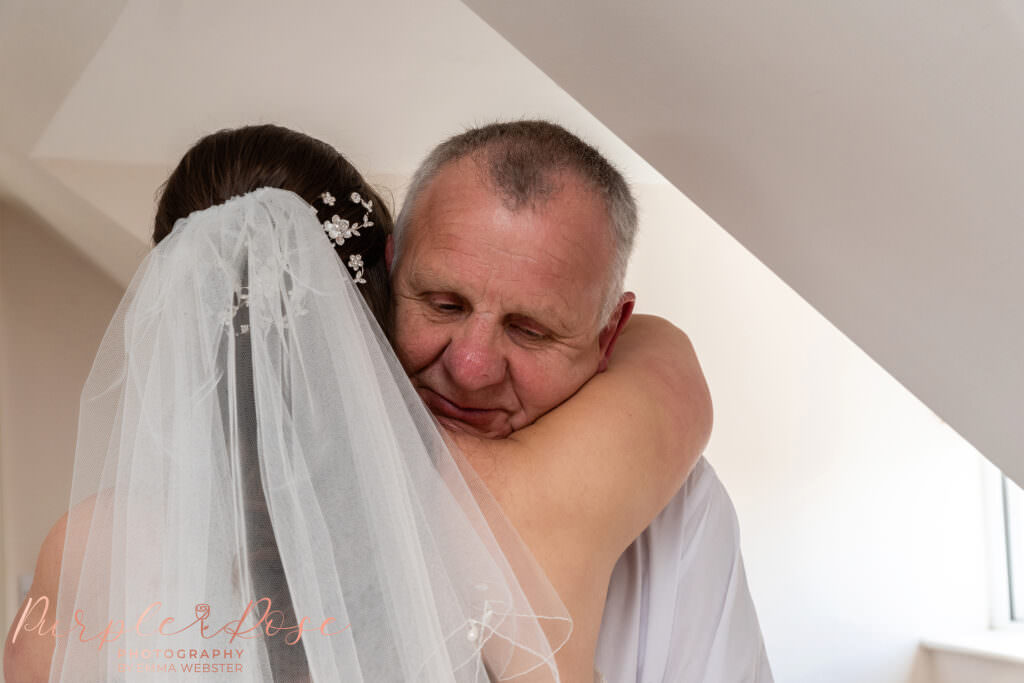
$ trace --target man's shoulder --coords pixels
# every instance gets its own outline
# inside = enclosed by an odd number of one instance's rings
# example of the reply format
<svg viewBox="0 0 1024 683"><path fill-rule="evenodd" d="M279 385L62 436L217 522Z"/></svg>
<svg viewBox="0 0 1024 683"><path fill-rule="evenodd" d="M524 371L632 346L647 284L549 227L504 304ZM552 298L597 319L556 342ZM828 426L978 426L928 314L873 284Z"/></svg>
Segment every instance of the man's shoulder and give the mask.
<svg viewBox="0 0 1024 683"><path fill-rule="evenodd" d="M611 584L612 591L630 586L629 592L663 574L664 570L679 563L701 567L705 571L729 573L731 567L741 561L739 525L735 509L727 491L710 463L702 456L698 460L684 484L646 529L627 547L616 563Z"/></svg>
<svg viewBox="0 0 1024 683"><path fill-rule="evenodd" d="M733 502L713 467L701 456L682 487L650 525L622 555L612 574L602 623L596 662L605 673L626 680L638 679L664 681L743 680L772 681L755 610L746 583L740 546L739 527Z"/></svg>
<svg viewBox="0 0 1024 683"><path fill-rule="evenodd" d="M703 553L731 562L738 558L740 536L738 519L731 498L712 465L701 455L682 486L662 510L629 548L626 553L644 553L651 562L657 557L672 556L679 557L686 554Z"/></svg>

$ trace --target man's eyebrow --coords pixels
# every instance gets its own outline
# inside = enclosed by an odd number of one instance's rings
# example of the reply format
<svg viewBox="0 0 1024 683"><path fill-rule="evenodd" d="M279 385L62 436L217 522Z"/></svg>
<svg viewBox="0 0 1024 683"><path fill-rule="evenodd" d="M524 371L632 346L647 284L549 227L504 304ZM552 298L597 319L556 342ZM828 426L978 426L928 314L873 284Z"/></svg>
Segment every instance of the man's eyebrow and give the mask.
<svg viewBox="0 0 1024 683"><path fill-rule="evenodd" d="M408 281L416 288L424 287L429 288L447 284L447 279L443 271L438 270L431 268L421 268L411 272L408 277Z"/></svg>

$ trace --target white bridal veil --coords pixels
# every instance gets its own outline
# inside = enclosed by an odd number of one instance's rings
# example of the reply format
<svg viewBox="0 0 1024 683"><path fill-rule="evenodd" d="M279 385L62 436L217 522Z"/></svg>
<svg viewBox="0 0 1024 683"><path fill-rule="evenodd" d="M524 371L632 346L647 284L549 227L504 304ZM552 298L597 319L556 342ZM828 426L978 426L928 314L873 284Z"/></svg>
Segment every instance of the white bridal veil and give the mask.
<svg viewBox="0 0 1024 683"><path fill-rule="evenodd" d="M112 319L82 394L75 469L57 608L58 628L50 682L211 680L224 681L412 682L558 681L553 654L568 638L572 625L564 606L525 546L465 459L445 445L307 202L289 191L266 188L188 216L145 258Z"/></svg>

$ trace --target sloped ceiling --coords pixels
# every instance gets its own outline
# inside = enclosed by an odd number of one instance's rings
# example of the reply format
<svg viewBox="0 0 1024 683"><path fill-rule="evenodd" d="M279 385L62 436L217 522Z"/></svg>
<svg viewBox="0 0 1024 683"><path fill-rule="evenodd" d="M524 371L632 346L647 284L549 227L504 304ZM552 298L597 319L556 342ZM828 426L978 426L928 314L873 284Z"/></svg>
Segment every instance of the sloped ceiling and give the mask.
<svg viewBox="0 0 1024 683"><path fill-rule="evenodd" d="M1024 4L1004 0L950 3L904 0L831 3L675 0L581 3L569 0L464 0L474 10L998 466L1024 484L1024 305L1024 268Z"/></svg>

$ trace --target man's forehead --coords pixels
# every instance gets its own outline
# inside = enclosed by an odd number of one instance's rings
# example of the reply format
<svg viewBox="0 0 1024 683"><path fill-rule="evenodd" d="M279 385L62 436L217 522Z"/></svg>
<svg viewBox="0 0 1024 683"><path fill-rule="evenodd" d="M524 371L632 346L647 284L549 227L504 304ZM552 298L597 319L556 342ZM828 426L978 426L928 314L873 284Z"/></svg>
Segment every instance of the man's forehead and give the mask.
<svg viewBox="0 0 1024 683"><path fill-rule="evenodd" d="M445 283L451 288L473 286L477 291L462 294L478 294L492 280L498 288L515 291L502 292L505 301L517 300L517 308L527 308L518 301L534 299L544 308L562 318L590 318L590 307L601 308L603 293L609 280L614 248L607 210L602 196L573 174L561 174L547 189L551 191L542 201L517 205L495 189L481 160L467 157L443 166L419 197L403 240L399 265L405 279L418 270L420 284L429 277L432 287ZM568 315L558 310L567 307L573 311Z"/></svg>
<svg viewBox="0 0 1024 683"><path fill-rule="evenodd" d="M409 228L419 236L429 239L436 238L438 231L448 229L469 230L492 229L502 222L517 232L538 224L527 220L540 214L551 218L544 224L548 229L533 237L551 242L561 242L589 250L591 258L596 258L601 247L612 247L611 219L603 196L574 171L562 169L547 172L545 181L531 184L529 197L524 199L525 187L501 189L480 160L471 155L444 165L423 190L413 209ZM521 237L531 238L528 232Z"/></svg>

